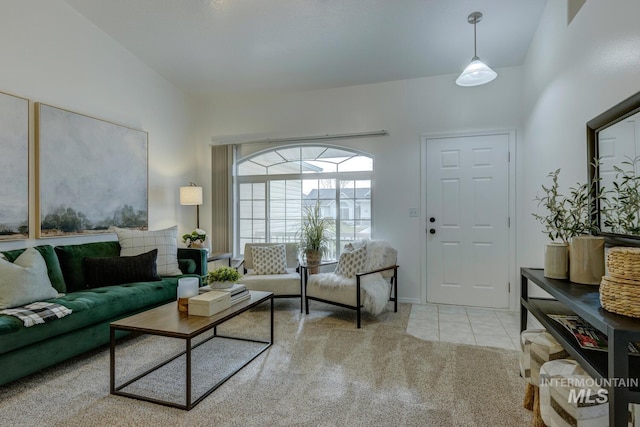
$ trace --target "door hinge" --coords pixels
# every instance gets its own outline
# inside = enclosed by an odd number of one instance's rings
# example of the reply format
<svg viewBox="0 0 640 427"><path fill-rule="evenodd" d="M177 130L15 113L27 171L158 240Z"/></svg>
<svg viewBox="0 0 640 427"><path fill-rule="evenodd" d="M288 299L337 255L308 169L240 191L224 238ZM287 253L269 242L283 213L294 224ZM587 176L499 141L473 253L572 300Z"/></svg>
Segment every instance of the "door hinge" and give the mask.
<svg viewBox="0 0 640 427"><path fill-rule="evenodd" d="M509 150L508 152L508 162L510 162L511 161L510 152Z"/></svg>
<svg viewBox="0 0 640 427"><path fill-rule="evenodd" d="M508 228L510 228L510 217L508 217Z"/></svg>
<svg viewBox="0 0 640 427"><path fill-rule="evenodd" d="M512 283L508 282L508 291L510 294L511 290L511 284Z"/></svg>

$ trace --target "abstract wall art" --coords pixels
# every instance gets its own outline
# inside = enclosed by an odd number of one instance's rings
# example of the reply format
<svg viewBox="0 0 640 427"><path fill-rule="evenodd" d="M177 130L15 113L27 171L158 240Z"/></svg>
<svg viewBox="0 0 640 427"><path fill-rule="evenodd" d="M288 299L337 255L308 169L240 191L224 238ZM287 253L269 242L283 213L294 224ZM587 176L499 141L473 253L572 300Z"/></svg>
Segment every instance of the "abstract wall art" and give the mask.
<svg viewBox="0 0 640 427"><path fill-rule="evenodd" d="M37 238L43 238L111 233L113 226L135 229L148 229L148 133L143 131L44 104L36 103L36 162Z"/></svg>
<svg viewBox="0 0 640 427"><path fill-rule="evenodd" d="M0 93L0 241L25 239L29 238L29 100L19 97L4 93Z"/></svg>

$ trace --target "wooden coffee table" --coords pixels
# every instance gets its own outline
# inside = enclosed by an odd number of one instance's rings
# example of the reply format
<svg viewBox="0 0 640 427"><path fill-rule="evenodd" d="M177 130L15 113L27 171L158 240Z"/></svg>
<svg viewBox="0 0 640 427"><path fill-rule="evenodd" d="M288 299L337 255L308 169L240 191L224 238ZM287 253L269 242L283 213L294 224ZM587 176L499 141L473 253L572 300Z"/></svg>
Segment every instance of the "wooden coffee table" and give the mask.
<svg viewBox="0 0 640 427"><path fill-rule="evenodd" d="M110 390L111 394L129 397L187 410L192 408L272 345L274 330L274 316L273 293L269 292L250 291L251 298L240 302L221 312L209 317L197 316L190 316L186 313L178 311L177 302L172 302L110 323ZM194 401L192 401L192 350L201 345L215 338L220 338L252 342L264 344L241 365L211 387ZM185 343L185 350L177 354L118 386L115 383L116 355L116 331L126 331L130 332L183 339ZM186 356L186 372L185 405L173 402L127 392L123 389L182 356ZM217 326L267 301L270 301L270 340L257 340L219 335L217 333ZM202 334L213 329L213 335L192 346L192 340Z"/></svg>

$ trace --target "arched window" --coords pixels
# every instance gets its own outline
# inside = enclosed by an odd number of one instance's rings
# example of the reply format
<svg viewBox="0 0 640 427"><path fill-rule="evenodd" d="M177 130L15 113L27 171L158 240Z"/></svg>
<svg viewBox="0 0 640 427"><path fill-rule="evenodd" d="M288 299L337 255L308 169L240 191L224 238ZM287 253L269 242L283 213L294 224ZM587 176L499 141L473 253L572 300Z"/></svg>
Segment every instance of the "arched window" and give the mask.
<svg viewBox="0 0 640 427"><path fill-rule="evenodd" d="M260 152L238 160L236 164L236 185L237 203L234 215L237 233L236 244L241 253L246 242L298 242L304 208L319 205L322 216L332 222L334 234L328 258L337 258L345 242L371 237L372 212L371 187L373 172L373 158L369 155L340 147L323 145L299 145L280 147Z"/></svg>

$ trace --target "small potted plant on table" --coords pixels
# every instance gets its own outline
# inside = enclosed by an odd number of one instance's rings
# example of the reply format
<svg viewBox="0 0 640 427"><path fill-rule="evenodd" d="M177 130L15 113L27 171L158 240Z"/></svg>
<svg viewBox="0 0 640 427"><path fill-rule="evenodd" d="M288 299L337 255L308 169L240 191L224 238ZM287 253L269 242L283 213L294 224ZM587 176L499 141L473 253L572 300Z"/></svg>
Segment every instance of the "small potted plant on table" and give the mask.
<svg viewBox="0 0 640 427"><path fill-rule="evenodd" d="M207 282L211 289L226 289L231 287L241 279L242 276L235 268L223 266L212 271L207 274Z"/></svg>
<svg viewBox="0 0 640 427"><path fill-rule="evenodd" d="M190 233L184 234L182 237L183 242L185 243L188 248L205 248L205 242L207 238L206 231L198 228Z"/></svg>

